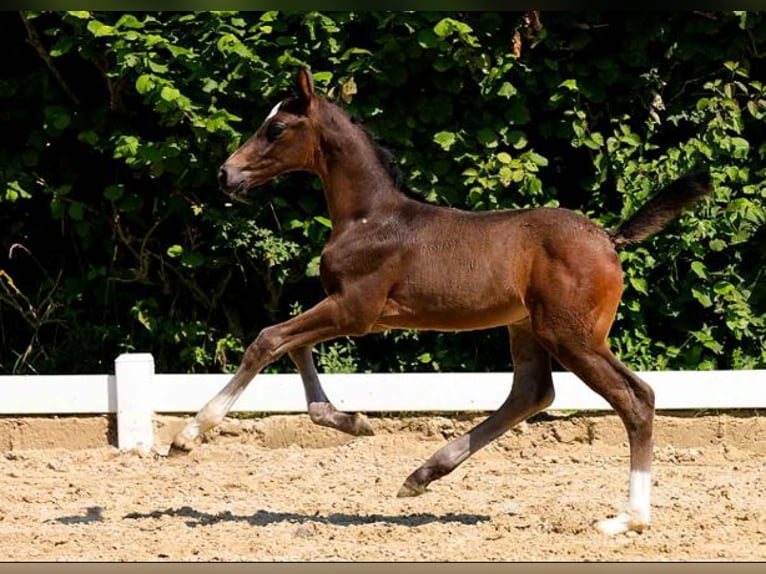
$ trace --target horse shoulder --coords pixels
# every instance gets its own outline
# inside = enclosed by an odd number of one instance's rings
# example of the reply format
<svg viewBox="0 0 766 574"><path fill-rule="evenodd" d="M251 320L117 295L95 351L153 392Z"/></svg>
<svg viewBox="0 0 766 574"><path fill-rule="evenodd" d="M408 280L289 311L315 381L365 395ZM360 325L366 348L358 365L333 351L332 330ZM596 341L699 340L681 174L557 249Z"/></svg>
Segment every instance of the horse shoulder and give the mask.
<svg viewBox="0 0 766 574"><path fill-rule="evenodd" d="M344 282L370 277L381 283L386 282L386 278L406 249L408 231L396 217L361 218L340 232L332 235L322 251L320 259L320 276L323 286L328 293L338 291Z"/></svg>

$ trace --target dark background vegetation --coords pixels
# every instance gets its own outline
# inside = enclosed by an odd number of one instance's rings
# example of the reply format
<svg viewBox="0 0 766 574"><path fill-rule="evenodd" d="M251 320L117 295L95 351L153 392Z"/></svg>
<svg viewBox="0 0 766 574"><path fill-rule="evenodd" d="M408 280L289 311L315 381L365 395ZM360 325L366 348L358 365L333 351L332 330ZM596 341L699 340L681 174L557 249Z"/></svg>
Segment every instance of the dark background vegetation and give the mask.
<svg viewBox="0 0 766 574"><path fill-rule="evenodd" d="M635 369L763 368L766 363L764 264L766 172L766 15L746 12L326 12L55 12L1 12L0 141L0 373L108 373L117 354L127 351L152 352L160 372L232 370L244 346L265 326L311 306L322 297L317 276L317 257L330 228L317 179L304 174L291 174L254 191L251 204L230 206L215 184L215 169L289 91L297 65L310 65L319 91L342 103L394 152L411 185L432 202L476 210L557 205L581 211L609 228L634 211L654 190L692 168L711 165L716 195L672 224L664 234L622 253L627 288L610 341L619 356ZM456 334L395 332L320 345L318 359L325 371L509 370L507 334L499 330ZM291 370L285 359L270 369Z"/></svg>

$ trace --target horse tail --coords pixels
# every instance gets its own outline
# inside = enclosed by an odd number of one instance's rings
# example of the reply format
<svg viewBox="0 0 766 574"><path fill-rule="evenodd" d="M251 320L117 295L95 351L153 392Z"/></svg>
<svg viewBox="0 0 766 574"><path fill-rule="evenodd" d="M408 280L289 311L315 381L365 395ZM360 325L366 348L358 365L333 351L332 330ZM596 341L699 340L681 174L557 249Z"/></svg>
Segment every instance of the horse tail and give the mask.
<svg viewBox="0 0 766 574"><path fill-rule="evenodd" d="M710 174L708 170L704 170L688 174L674 181L651 197L642 207L616 229L608 233L616 249L620 248L643 240L657 233L689 207L710 193L712 189Z"/></svg>

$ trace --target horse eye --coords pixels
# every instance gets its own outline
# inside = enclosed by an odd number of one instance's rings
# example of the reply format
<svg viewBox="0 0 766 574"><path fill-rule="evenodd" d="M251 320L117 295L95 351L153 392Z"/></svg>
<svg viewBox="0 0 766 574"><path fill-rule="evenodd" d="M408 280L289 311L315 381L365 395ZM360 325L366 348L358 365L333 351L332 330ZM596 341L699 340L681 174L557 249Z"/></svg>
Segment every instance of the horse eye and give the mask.
<svg viewBox="0 0 766 574"><path fill-rule="evenodd" d="M272 122L268 127L266 131L266 137L269 142L275 141L285 130L287 126L281 122Z"/></svg>

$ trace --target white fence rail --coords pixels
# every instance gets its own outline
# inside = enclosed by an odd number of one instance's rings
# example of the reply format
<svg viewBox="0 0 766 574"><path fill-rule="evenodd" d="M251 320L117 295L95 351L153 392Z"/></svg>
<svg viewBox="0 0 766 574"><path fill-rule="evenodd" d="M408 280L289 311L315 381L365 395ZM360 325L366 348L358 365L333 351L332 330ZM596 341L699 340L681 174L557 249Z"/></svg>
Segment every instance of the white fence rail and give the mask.
<svg viewBox="0 0 766 574"><path fill-rule="evenodd" d="M184 375L155 373L153 357L149 354L123 354L115 360L115 375L0 376L0 415L115 413L117 421L118 448L150 449L154 443L152 417L154 413L194 413L229 380L230 374L204 374ZM492 411L506 399L512 380L511 372L493 373L326 374L322 376L323 387L338 409L352 411L394 412L411 411ZM666 371L637 373L655 389L656 408L661 410L712 409L766 409L766 370L739 370L735 371ZM306 405L300 378L297 374L261 375L249 386L234 405L233 412L306 412ZM608 410L608 404L569 372L555 372L556 399L548 410Z"/></svg>

